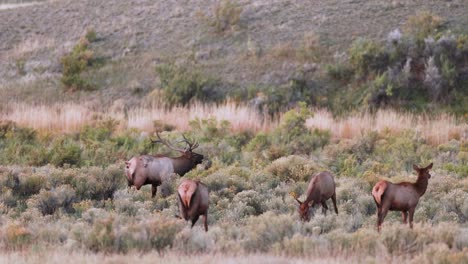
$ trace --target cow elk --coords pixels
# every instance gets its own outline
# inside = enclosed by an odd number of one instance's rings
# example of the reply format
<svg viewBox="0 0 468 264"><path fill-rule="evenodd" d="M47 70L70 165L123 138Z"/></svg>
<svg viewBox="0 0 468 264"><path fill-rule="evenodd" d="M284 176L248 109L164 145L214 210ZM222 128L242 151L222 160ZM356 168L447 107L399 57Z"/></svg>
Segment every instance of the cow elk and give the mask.
<svg viewBox="0 0 468 264"><path fill-rule="evenodd" d="M428 180L431 176L428 171L432 169L433 163L424 168L420 168L413 164L413 169L417 172L418 177L415 183L403 182L396 184L383 180L376 183L372 190L372 195L378 208L377 217L377 228L380 233L382 222L389 211L401 211L402 213L403 222L405 225L409 214L409 222L410 228L413 228L413 217L415 210L420 198L426 191L428 184Z"/></svg>
<svg viewBox="0 0 468 264"><path fill-rule="evenodd" d="M324 214L326 214L326 210L328 210L328 205L327 207L326 201L331 198L333 203L336 214L338 214L338 211L336 203L336 199L335 184L333 175L330 172L324 171L313 176L310 181L308 186L306 200L302 202L296 197L294 197L299 204L298 210L302 220L305 221L310 221L309 212L309 208L319 204L321 204L323 208L322 209Z"/></svg>
<svg viewBox="0 0 468 264"><path fill-rule="evenodd" d="M207 186L199 181L195 181L187 179L182 181L178 188L178 202L180 213L180 217L186 220L191 220L192 224L192 228L199 218L201 216L203 216L205 231L208 232L207 217L208 210L209 204L209 194Z"/></svg>
<svg viewBox="0 0 468 264"><path fill-rule="evenodd" d="M131 158L130 160L126 162L125 173L128 183L128 187L135 186L137 190L140 190L141 186L148 184L152 184L152 197L156 196L157 186L170 179L171 175L175 173L182 176L202 162L204 157L203 155L193 152L194 149L198 147L198 143L192 143L183 135L183 140L187 145L185 149L175 147L167 141L162 139L157 132L158 140L152 140L153 144L161 143L173 150L180 152L182 155L174 158L163 155L143 155Z"/></svg>

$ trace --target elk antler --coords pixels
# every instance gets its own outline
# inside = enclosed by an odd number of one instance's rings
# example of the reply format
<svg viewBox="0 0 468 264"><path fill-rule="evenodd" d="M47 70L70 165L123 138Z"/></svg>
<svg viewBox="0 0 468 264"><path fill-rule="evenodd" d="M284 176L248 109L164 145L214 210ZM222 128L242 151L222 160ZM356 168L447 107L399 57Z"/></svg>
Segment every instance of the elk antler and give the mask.
<svg viewBox="0 0 468 264"><path fill-rule="evenodd" d="M180 148L175 147L166 140L164 140L160 137L159 132L156 132L156 134L158 138L158 140L152 140L151 138L151 141L153 144L160 143L168 147L173 150L181 152L185 152L185 150Z"/></svg>
<svg viewBox="0 0 468 264"><path fill-rule="evenodd" d="M182 134L183 138L184 138L183 142L184 142L188 145L188 149L187 147L186 150L191 151L192 151L199 146L199 143L195 141L196 142L192 143L186 138L184 134Z"/></svg>

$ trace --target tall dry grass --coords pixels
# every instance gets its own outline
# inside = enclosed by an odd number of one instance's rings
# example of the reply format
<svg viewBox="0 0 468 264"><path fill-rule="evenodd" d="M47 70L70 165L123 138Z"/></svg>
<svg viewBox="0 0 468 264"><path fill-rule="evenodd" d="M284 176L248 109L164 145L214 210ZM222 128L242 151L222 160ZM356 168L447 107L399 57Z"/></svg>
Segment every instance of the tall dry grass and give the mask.
<svg viewBox="0 0 468 264"><path fill-rule="evenodd" d="M367 113L356 114L340 119L336 119L327 110L316 110L314 116L306 121L306 125L311 128L327 129L331 131L332 139L349 138L349 139L359 137L371 131L380 132L387 131L397 133L407 130L414 130L423 138L427 140L432 144L439 144L453 139L462 140L467 140L468 134L468 124L461 120L459 120L454 116L447 114L442 114L433 116L425 114L415 115L417 114L403 113L391 110L379 110L376 114Z"/></svg>
<svg viewBox="0 0 468 264"><path fill-rule="evenodd" d="M239 105L232 102L227 102L220 105L211 105L198 103L188 107L176 107L169 110L161 106L156 106L145 108L135 108L127 110L122 109L118 110L111 110L103 112L96 112L83 105L72 103L65 103L53 105L30 105L19 103L13 103L5 107L6 111L0 112L0 120L11 120L22 126L30 127L40 131L66 133L75 132L86 125L94 122L95 120L112 118L120 122L119 129L134 128L150 132L154 130L154 121L173 126L177 129L183 131L189 129L189 122L197 118L202 119L213 118L220 121L225 120L229 121L234 131L267 131L276 126L277 122L265 115L260 114L248 107L243 105Z"/></svg>
<svg viewBox="0 0 468 264"><path fill-rule="evenodd" d="M203 104L199 103L186 107L176 107L170 110L160 106L153 107L112 110L101 112L94 111L84 105L69 103L64 103L53 105L30 105L19 103L13 103L5 107L0 114L0 119L14 121L20 125L33 128L37 130L55 133L65 133L76 132L86 125L90 124L96 120L111 118L120 122L119 129L135 128L149 132L154 131L154 121L173 126L177 129L183 131L189 129L189 122L197 118L201 119L214 118L219 121L226 120L230 122L233 131L268 131L274 129L279 122L257 112L250 107L232 102L228 102L218 105ZM439 144L454 139L468 140L468 123L448 114L434 116L403 113L390 110L381 110L374 114L368 113L354 114L344 118L335 118L326 110L320 109L314 111L314 116L306 121L306 125L311 129L316 128L330 130L333 139L346 138L350 139L359 137L371 131L381 132L388 131L396 133L411 129L416 131L421 136L433 144Z"/></svg>
<svg viewBox="0 0 468 264"><path fill-rule="evenodd" d="M318 263L343 263L345 256L326 256L318 258L301 258L286 256L279 256L263 254L241 255L211 254L181 255L175 253L159 254L157 252L143 253L133 252L125 255L117 254L92 253L75 251L60 250L46 250L38 252L12 252L0 253L0 263L22 263L26 264L33 263L62 263L65 261L70 264L79 263L138 263L142 264L147 263L165 263L169 264L176 263L202 263L206 264L225 263L275 263L279 264L288 263L293 263L298 264L309 263L313 264ZM358 258L354 256L346 258L347 263L360 263Z"/></svg>

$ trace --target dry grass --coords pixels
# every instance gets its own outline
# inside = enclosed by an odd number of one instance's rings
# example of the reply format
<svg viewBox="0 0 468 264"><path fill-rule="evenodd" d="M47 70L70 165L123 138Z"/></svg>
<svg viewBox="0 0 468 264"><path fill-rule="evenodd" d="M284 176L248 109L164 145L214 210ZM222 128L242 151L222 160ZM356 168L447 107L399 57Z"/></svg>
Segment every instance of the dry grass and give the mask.
<svg viewBox="0 0 468 264"><path fill-rule="evenodd" d="M14 49L8 54L14 58L19 58L25 55L26 54L32 53L38 50L45 49L52 47L56 45L55 40L50 38L38 36L39 37L29 38L24 40L19 43L20 44L15 45Z"/></svg>
<svg viewBox="0 0 468 264"><path fill-rule="evenodd" d="M210 105L198 103L189 107L177 107L170 110L167 110L160 106L157 106L150 109L137 108L129 111L128 116L128 127L132 128L136 128L150 132L153 128L153 120L159 120L165 124L169 124L174 126L180 130L187 130L189 127L189 121L196 119L201 119L214 118L217 120L226 120L230 122L231 126L234 131L244 131L248 130L255 131L266 131L274 127L276 123L266 116L258 113L246 106L236 104L232 102L228 102L220 105Z"/></svg>
<svg viewBox="0 0 468 264"><path fill-rule="evenodd" d="M0 119L13 121L22 126L30 127L40 131L69 133L77 131L86 125L91 123L97 119L106 119L111 118L120 121L120 129L137 128L141 130L151 132L154 128L154 121L158 120L161 123L173 126L177 129L183 131L189 129L189 122L197 118L202 119L214 118L217 120L226 120L230 122L232 130L237 131L267 131L276 126L276 122L272 120L267 116L259 114L247 106L239 105L232 102L227 102L220 105L207 105L198 103L188 107L176 107L170 110L166 109L162 106L156 106L149 108L135 108L128 110L125 114L124 110L104 112L95 112L83 105L71 103L61 104L50 106L40 105L36 106L19 103L14 103L7 106L7 110L0 114Z"/></svg>
<svg viewBox="0 0 468 264"><path fill-rule="evenodd" d="M53 251L42 251L40 252L9 252L0 254L0 263L63 263L66 258L68 264L81 263L137 263L141 264L146 263L176 263L204 263L208 264L215 263L273 263L278 264L295 263L299 264L306 263L343 263L345 256L331 257L329 256L321 258L300 258L281 256L255 254L251 255L232 256L223 254L214 254L180 255L173 253L165 254L161 255L155 252L145 254L141 254L136 252L124 255L116 254L90 253L81 252ZM347 258L347 263L360 263L357 259Z"/></svg>
<svg viewBox="0 0 468 264"><path fill-rule="evenodd" d="M356 138L372 131L380 132L387 131L395 133L401 132L407 130L414 130L418 133L420 137L424 138L432 144L436 145L454 139L461 140L467 140L468 130L468 124L467 124L448 114L433 116L402 113L390 110L381 110L374 114L367 113L354 115L341 119L334 119L331 114L325 110L316 110L314 117L307 120L306 125L311 128L327 129L331 131L333 139L348 138Z"/></svg>
<svg viewBox="0 0 468 264"><path fill-rule="evenodd" d="M1 3L0 1L0 10L12 9L17 8L29 6L39 4L39 1L17 1L17 3Z"/></svg>
<svg viewBox="0 0 468 264"><path fill-rule="evenodd" d="M187 107L177 107L169 110L159 105L148 108L134 108L125 112L121 109L105 112L95 112L84 105L67 103L50 106L41 105L35 106L19 103L14 103L7 106L5 111L0 112L0 119L14 121L20 125L30 127L41 131L65 133L76 132L84 126L93 122L97 119L111 118L120 121L120 129L135 128L149 132L154 131L154 121L172 126L181 131L188 130L190 121L196 119L204 119L213 118L219 121L226 120L230 122L233 131L268 131L277 127L278 121L258 113L254 110L244 105L239 105L232 102L227 102L219 105L214 105L197 103ZM457 119L453 116L446 114L434 116L407 114L389 110L382 110L374 114L367 113L355 115L340 119L336 119L327 110L316 110L314 116L308 119L306 125L310 128L326 129L331 131L333 139L347 138L348 139L357 138L371 131L381 132L386 131L397 133L411 129L416 130L419 135L435 145L446 142L452 139L467 140L468 130L468 124Z"/></svg>

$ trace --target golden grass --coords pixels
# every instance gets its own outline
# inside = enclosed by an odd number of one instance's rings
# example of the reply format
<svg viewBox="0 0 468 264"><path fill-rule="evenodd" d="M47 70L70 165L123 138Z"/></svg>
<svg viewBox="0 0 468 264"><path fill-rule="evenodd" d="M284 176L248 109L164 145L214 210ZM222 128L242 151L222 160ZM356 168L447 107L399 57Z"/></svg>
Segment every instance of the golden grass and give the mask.
<svg viewBox="0 0 468 264"><path fill-rule="evenodd" d="M209 254L181 255L174 253L158 254L157 252L143 253L136 252L124 255L120 254L110 254L98 253L80 252L74 251L70 252L66 251L49 251L45 251L29 252L30 253L16 251L0 253L0 263L63 263L65 260L68 264L81 263L137 263L141 264L148 263L204 263L208 264L215 263L274 263L278 264L295 263L299 264L306 263L342 263L346 260L344 256L327 256L312 258L303 258L280 256L261 254L243 255ZM347 263L359 263L358 258L346 258Z"/></svg>
<svg viewBox="0 0 468 264"><path fill-rule="evenodd" d="M185 130L189 129L189 121L196 119L204 119L213 118L219 121L226 120L230 122L232 130L237 131L266 131L274 127L276 123L267 116L258 113L246 106L236 104L232 102L227 102L220 105L211 105L198 103L188 107L176 107L170 110L165 109L159 105L149 109L142 108L138 108L128 111L128 118L127 122L129 128L136 128L147 131L152 131L153 127L153 121L158 120L163 123L174 126L180 130Z"/></svg>
<svg viewBox="0 0 468 264"><path fill-rule="evenodd" d="M245 105L240 105L233 102L227 102L219 105L214 105L197 103L187 107L177 107L170 110L158 105L152 107L128 109L125 113L123 108L104 112L97 112L84 105L70 103L51 105L30 105L19 103L13 103L5 107L3 112L0 112L0 120L12 120L22 126L30 127L40 131L56 133L69 133L78 131L84 126L93 122L97 119L111 118L120 122L119 129L136 128L140 130L150 132L154 131L154 121L172 126L181 131L189 130L189 122L197 118L202 119L214 118L219 121L226 120L230 122L232 131L268 131L274 129L279 122L259 113ZM330 130L334 140L343 138L350 139L361 137L371 131L381 132L386 131L397 133L407 130L415 130L419 136L436 145L453 139L462 140L467 140L468 130L468 124L459 120L453 116L446 114L434 116L409 114L388 110L381 110L374 114L366 113L353 115L339 119L335 118L326 110L314 110L314 116L306 121L306 125L312 129L316 128Z"/></svg>
<svg viewBox="0 0 468 264"><path fill-rule="evenodd" d="M214 118L219 121L226 120L230 122L232 131L266 131L277 125L276 122L267 116L259 114L247 106L239 105L232 102L227 102L220 105L210 105L198 103L188 107L176 107L170 110L165 109L163 106L157 106L145 108L134 108L125 112L121 109L117 111L95 112L83 105L71 103L52 105L54 106L36 105L30 105L19 103L14 103L7 106L5 111L0 113L0 120L11 120L22 126L30 127L40 131L66 133L79 131L84 126L93 122L97 119L106 119L111 118L120 122L120 129L135 128L149 132L154 130L154 121L158 120L161 123L173 126L177 129L183 131L189 129L189 122L197 118L202 119Z"/></svg>
<svg viewBox="0 0 468 264"><path fill-rule="evenodd" d="M468 123L457 120L454 116L448 114L444 114L433 116L402 113L391 110L379 110L376 114L366 113L353 115L340 119L335 119L330 113L325 110L316 110L314 116L306 121L306 125L310 128L329 129L333 139L348 138L356 138L366 134L372 131L379 132L387 131L397 133L407 130L415 130L418 135L435 145L449 141L452 139L463 140L467 140L468 130Z"/></svg>

